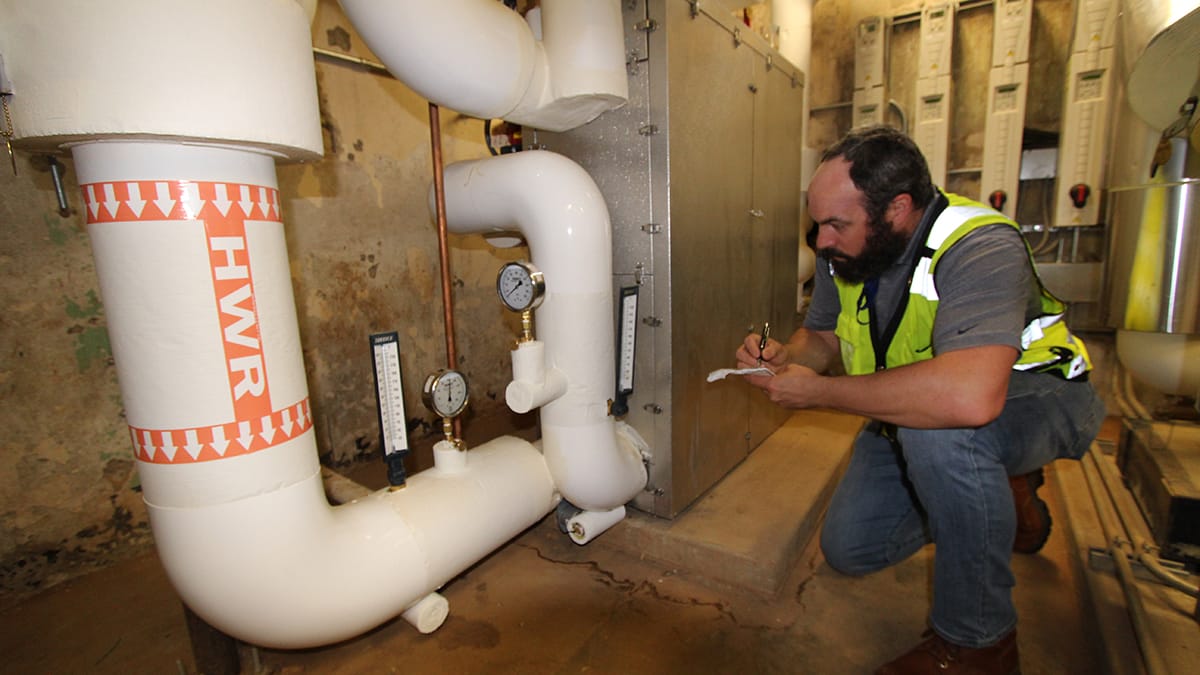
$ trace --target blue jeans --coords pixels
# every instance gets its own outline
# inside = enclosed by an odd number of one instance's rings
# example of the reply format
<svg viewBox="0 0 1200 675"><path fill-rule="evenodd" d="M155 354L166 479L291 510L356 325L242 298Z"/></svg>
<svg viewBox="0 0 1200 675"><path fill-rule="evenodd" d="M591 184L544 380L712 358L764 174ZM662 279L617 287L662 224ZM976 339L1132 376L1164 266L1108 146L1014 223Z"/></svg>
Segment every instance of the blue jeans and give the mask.
<svg viewBox="0 0 1200 675"><path fill-rule="evenodd" d="M833 496L820 537L826 562L837 571L852 575L868 574L906 559L929 542L935 542L933 607L930 618L931 628L951 643L973 648L992 645L1017 625L1010 591L1015 582L1010 565L1017 518L1007 477L1028 473L1058 458L1078 459L1087 451L1104 418L1104 405L1088 382L1069 382L1050 374L1012 373L1005 406L999 418L981 428L925 429L898 428L895 444L880 433L880 424L871 423L857 436L849 466Z"/></svg>

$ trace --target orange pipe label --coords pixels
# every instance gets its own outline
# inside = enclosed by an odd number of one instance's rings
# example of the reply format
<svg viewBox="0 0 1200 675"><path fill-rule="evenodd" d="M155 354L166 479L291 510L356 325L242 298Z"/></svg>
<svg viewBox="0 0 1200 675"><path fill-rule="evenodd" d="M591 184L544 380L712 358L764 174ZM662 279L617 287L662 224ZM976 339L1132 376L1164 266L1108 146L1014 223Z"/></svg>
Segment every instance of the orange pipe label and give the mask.
<svg viewBox="0 0 1200 675"><path fill-rule="evenodd" d="M277 411L272 407L254 290L254 278L247 246L246 220L281 222L278 191L271 187L236 183L200 181L120 181L82 185L88 225L116 222L162 221L199 221L204 227L214 300L219 321L234 418L234 422L190 429L146 429L129 426L137 459L158 463L206 461L263 450L295 437L312 427L308 398Z"/></svg>

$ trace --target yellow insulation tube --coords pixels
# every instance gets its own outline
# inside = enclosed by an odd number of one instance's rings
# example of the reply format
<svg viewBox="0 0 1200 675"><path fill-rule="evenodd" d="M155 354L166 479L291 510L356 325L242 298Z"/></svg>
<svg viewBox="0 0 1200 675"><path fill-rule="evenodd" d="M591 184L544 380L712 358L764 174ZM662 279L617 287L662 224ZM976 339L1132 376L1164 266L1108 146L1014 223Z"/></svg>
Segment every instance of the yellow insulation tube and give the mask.
<svg viewBox="0 0 1200 675"><path fill-rule="evenodd" d="M1161 273L1165 244L1163 231L1166 205L1166 188L1162 186L1165 172L1160 168L1146 192L1135 252L1131 268L1124 326L1128 330L1157 331L1161 304Z"/></svg>

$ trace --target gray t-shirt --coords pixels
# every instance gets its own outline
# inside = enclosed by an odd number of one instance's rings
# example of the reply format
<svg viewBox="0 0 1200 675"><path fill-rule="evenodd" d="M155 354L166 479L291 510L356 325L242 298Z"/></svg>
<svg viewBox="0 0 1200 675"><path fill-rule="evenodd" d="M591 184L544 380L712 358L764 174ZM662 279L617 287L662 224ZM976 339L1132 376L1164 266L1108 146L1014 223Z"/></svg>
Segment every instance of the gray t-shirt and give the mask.
<svg viewBox="0 0 1200 675"><path fill-rule="evenodd" d="M1040 288L1031 267L1022 236L1015 227L999 223L978 228L954 244L941 258L935 271L935 282L939 300L932 339L933 355L984 345L1007 345L1020 350L1020 336L1027 322L1041 313ZM817 260L813 296L803 326L814 331L834 331L841 303L829 267L824 260ZM881 276L876 302L880 327L888 324L902 295L908 293L908 275L912 259L924 242L914 237L903 256ZM926 214L926 218L937 216L946 202L938 198ZM917 231L926 231L924 218Z"/></svg>

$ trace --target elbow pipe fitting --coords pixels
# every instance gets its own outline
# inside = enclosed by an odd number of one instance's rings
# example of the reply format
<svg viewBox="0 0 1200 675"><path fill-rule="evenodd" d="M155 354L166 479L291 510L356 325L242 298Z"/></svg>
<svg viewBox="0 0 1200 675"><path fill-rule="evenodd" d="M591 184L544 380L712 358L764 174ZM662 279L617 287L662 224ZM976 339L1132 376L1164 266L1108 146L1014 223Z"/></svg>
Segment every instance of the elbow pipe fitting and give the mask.
<svg viewBox="0 0 1200 675"><path fill-rule="evenodd" d="M387 66L390 72L425 99L482 120L496 118L552 131L564 131L582 125L602 113L622 105L628 98L621 10L617 0L544 0L541 4L541 41L522 17L494 0L441 0L435 3L409 1L339 0L342 7L368 46Z"/></svg>
<svg viewBox="0 0 1200 675"><path fill-rule="evenodd" d="M647 473L640 454L632 445L619 442L608 403L615 386L615 364L611 228L606 205L593 180L578 164L563 156L547 151L530 151L450 164L445 171L446 218L449 231L461 234L521 233L529 247L532 260L546 279L546 297L535 313L540 337L545 346L544 372L561 374L567 384L561 395L547 401L540 409L544 453L555 483L564 497L585 510L607 511L627 502L646 486Z"/></svg>

